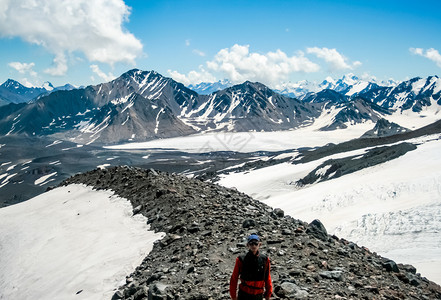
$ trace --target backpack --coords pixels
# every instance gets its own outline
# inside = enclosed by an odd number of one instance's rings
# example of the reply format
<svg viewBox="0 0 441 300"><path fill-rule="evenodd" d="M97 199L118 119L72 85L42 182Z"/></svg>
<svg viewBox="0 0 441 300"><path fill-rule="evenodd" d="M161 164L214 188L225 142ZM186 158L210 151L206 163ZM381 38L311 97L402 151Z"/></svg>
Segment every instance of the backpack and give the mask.
<svg viewBox="0 0 441 300"><path fill-rule="evenodd" d="M243 254L239 256L239 260L242 262L241 279L247 281L261 281L265 280L267 271L267 266L268 256L263 254L259 254L256 258L251 252L246 253L248 254Z"/></svg>

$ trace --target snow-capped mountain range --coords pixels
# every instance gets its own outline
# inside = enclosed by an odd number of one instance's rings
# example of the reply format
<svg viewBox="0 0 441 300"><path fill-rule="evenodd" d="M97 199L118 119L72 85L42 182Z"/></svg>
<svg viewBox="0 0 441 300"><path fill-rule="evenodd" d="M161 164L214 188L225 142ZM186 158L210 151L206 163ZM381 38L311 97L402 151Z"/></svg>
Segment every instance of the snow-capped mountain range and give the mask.
<svg viewBox="0 0 441 300"><path fill-rule="evenodd" d="M223 79L225 80L220 80L216 82L210 83L212 82L202 82L198 84L192 84L187 87L201 95L208 95L213 93L230 87L234 85L227 79Z"/></svg>
<svg viewBox="0 0 441 300"><path fill-rule="evenodd" d="M377 84L357 81L355 77L346 77L336 82L327 81L326 88L314 93L307 93L299 99L280 94L259 83L245 82L205 95L199 94L181 84L154 71L143 71L135 69L125 73L111 82L70 90L59 90L46 95L42 95L27 103L11 104L0 108L0 134L5 135L21 134L34 135L51 135L58 138L83 143L99 142L108 144L132 141L144 141L153 139L180 136L209 131L265 131L290 130L315 124L323 124L317 129L328 130L344 128L352 124L370 122L374 123L383 118L396 122L396 115L410 114L420 117L432 115L424 125L438 119L437 115L441 104L441 79L436 76L432 76L425 79L415 78L401 83L396 86L381 86Z"/></svg>
<svg viewBox="0 0 441 300"><path fill-rule="evenodd" d="M294 83L290 82L279 84L273 89L278 93L291 97L301 99L308 94L312 93L316 93L326 89L334 90L347 96L353 96L365 91L369 90L377 86L386 87L394 87L401 83L392 79L385 81L379 81L374 78L366 79L362 79L351 73L345 75L341 78L336 80L328 76L323 82L319 83L313 81L303 80ZM210 94L223 89L233 86L233 84L227 79L225 79L220 81L211 83L209 82L204 82L197 84L187 86L189 88L195 91L199 94Z"/></svg>
<svg viewBox="0 0 441 300"><path fill-rule="evenodd" d="M40 87L29 87L25 86L14 80L9 79L0 86L0 106L9 104L10 103L21 103L30 101L39 97L43 95L46 95L52 92L60 90L71 90L76 88L72 85L68 84L58 87L54 87L50 82L46 82Z"/></svg>
<svg viewBox="0 0 441 300"><path fill-rule="evenodd" d="M394 80L382 81L378 81L372 78L367 80L361 79L353 74L348 74L337 80L332 79L330 76L320 83L312 82L306 80L293 83L285 83L280 85L276 90L278 92L285 95L302 99L302 98L311 93L316 93L326 89L333 90L347 96L354 96L377 87L393 87L401 83Z"/></svg>

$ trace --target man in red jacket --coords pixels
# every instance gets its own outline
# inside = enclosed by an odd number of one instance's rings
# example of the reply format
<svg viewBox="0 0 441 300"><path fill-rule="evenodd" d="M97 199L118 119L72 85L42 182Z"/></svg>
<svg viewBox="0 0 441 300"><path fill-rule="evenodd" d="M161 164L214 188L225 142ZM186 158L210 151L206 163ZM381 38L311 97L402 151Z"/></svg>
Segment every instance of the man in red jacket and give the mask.
<svg viewBox="0 0 441 300"><path fill-rule="evenodd" d="M273 290L270 272L270 261L268 257L260 253L259 250L261 243L260 239L256 234L252 234L248 238L247 246L249 250L248 253L241 255L237 257L233 273L230 280L230 296L232 300L255 300L270 299ZM239 277L241 280L239 287L239 292L237 292L237 285Z"/></svg>

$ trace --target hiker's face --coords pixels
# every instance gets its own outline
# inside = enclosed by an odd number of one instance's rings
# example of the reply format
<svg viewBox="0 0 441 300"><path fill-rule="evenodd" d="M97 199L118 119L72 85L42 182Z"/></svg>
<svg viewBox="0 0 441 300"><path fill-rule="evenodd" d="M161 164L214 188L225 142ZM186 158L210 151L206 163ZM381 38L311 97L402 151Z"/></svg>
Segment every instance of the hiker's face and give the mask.
<svg viewBox="0 0 441 300"><path fill-rule="evenodd" d="M248 243L248 247L251 252L256 253L258 250L261 244L260 242L253 240Z"/></svg>

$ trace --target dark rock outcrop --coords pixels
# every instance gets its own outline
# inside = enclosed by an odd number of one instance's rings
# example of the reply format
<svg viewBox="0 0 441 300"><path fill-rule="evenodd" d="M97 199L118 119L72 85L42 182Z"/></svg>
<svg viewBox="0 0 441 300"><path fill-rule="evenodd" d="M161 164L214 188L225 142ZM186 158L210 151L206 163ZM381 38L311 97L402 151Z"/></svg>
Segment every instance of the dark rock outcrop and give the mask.
<svg viewBox="0 0 441 300"><path fill-rule="evenodd" d="M411 143L403 142L395 145L378 147L366 150L365 154L346 157L338 159L329 159L317 167L302 179L298 180L295 184L299 186L303 186L305 185L337 178L370 167L395 159L407 153L407 152L415 150L417 146Z"/></svg>
<svg viewBox="0 0 441 300"><path fill-rule="evenodd" d="M328 234L325 227L324 226L318 219L314 220L308 225L306 232L307 233L321 240L326 242L328 239Z"/></svg>
<svg viewBox="0 0 441 300"><path fill-rule="evenodd" d="M98 189L112 189L117 195L129 199L136 211L146 216L153 230L165 232L165 237L155 243L153 249L136 270L127 276L126 284L115 292L114 299L229 299L229 281L237 255L246 250L245 241L247 235L254 232L261 236L263 243L262 251L270 255L274 288L273 299L441 299L441 287L421 276L412 266L397 264L355 244L334 236L318 239L310 231L311 225L282 214L238 191L177 175L129 167L116 167L77 175L65 181L64 185L77 183L90 185ZM320 236L326 237L323 227ZM244 226L245 220L253 220Z"/></svg>
<svg viewBox="0 0 441 300"><path fill-rule="evenodd" d="M410 130L399 125L395 123L389 121L385 119L381 119L376 122L376 123L375 127L371 130L367 131L366 133L361 136L361 138L366 138L385 137L403 133L408 132L410 132Z"/></svg>

